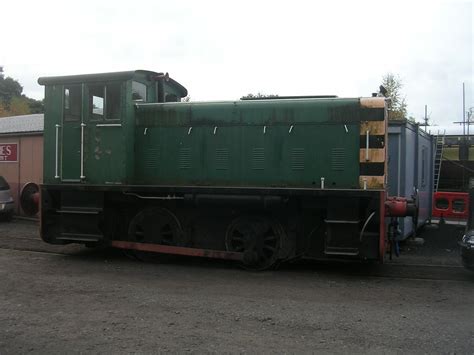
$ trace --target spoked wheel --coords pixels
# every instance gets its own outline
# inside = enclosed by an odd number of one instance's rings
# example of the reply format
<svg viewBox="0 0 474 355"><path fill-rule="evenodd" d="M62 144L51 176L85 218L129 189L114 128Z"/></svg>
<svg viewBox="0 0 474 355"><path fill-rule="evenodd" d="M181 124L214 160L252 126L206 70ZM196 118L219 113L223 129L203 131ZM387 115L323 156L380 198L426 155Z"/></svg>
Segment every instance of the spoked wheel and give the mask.
<svg viewBox="0 0 474 355"><path fill-rule="evenodd" d="M132 242L157 244L173 246L178 246L182 245L184 241L182 229L178 219L172 212L167 209L158 207L152 207L150 208L145 208L134 216L129 225L128 234L128 240ZM142 260L146 260L151 253L136 251L127 251L126 255Z"/></svg>
<svg viewBox="0 0 474 355"><path fill-rule="evenodd" d="M226 247L228 251L231 251L244 253L243 267L254 270L264 270L269 268L276 263L278 259L285 233L282 227L277 221L265 216L243 216L236 219L229 225L226 235Z"/></svg>

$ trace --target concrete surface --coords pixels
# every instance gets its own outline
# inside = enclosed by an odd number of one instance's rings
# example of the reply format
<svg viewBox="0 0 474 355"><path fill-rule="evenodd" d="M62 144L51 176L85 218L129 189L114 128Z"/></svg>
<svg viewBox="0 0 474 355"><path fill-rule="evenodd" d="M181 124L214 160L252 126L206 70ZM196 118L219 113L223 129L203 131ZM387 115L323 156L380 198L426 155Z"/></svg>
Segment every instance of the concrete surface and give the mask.
<svg viewBox="0 0 474 355"><path fill-rule="evenodd" d="M240 270L233 263L189 258L164 258L161 263L144 263L131 261L117 251L103 250L90 250L77 246L56 247L47 245L38 240L36 223L25 221L0 223L0 354L31 353L120 353L184 352L311 353L472 353L474 346L474 275L456 265L453 257L451 263L426 265L426 259L419 266L402 264L400 260L384 266L370 265L337 265L306 263L282 266L278 271L255 273ZM415 258L418 251L408 250L409 258Z"/></svg>

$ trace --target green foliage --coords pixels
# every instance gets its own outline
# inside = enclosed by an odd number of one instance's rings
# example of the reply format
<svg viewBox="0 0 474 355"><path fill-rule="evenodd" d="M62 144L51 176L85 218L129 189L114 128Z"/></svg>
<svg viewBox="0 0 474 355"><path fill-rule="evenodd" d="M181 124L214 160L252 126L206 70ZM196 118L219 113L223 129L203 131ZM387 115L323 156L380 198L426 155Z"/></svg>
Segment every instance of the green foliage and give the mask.
<svg viewBox="0 0 474 355"><path fill-rule="evenodd" d="M6 78L2 75L0 78L0 99L7 101L11 100L13 96L21 96L23 89L23 88L19 83L19 82L10 77L6 77Z"/></svg>
<svg viewBox="0 0 474 355"><path fill-rule="evenodd" d="M9 112L11 116L24 115L29 114L30 112L29 105L26 97L16 96L11 99L9 107Z"/></svg>
<svg viewBox="0 0 474 355"><path fill-rule="evenodd" d="M406 119L407 115L407 106L406 101L404 96L402 96L401 89L403 88L403 84L400 78L391 73L388 73L382 77L382 84L387 91L385 96L391 99L389 106L389 120L402 120Z"/></svg>
<svg viewBox="0 0 474 355"><path fill-rule="evenodd" d="M28 97L22 94L23 88L18 81L10 77L5 77L3 71L3 67L0 67L0 117L20 115L35 113L44 113L44 107L43 102Z"/></svg>
<svg viewBox="0 0 474 355"><path fill-rule="evenodd" d="M44 104L43 100L37 100L24 96L22 97L25 97L28 103L29 109L29 110L31 114L44 113Z"/></svg>
<svg viewBox="0 0 474 355"><path fill-rule="evenodd" d="M6 109L5 104L1 99L0 102L0 117L5 117L10 116L9 113L10 112Z"/></svg>

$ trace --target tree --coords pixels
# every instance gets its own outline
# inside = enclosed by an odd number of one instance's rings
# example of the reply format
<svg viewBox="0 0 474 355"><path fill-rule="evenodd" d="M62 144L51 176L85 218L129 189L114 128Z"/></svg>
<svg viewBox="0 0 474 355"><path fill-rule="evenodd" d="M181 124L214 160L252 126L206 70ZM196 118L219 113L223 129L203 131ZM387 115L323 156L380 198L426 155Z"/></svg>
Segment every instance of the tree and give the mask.
<svg viewBox="0 0 474 355"><path fill-rule="evenodd" d="M401 89L403 88L403 84L400 78L391 73L388 73L383 76L382 81L382 85L386 90L385 96L391 99L388 107L389 111L388 116L389 120L401 120L406 119L407 115L407 107L406 100L404 96L402 96Z"/></svg>
<svg viewBox="0 0 474 355"><path fill-rule="evenodd" d="M27 97L23 95L26 99L29 107L29 110L31 114L44 113L44 100L37 100Z"/></svg>
<svg viewBox="0 0 474 355"><path fill-rule="evenodd" d="M3 101L9 102L13 96L21 96L23 89L19 82L10 77L6 77L6 78L2 75L0 78L0 99L5 100Z"/></svg>
<svg viewBox="0 0 474 355"><path fill-rule="evenodd" d="M23 88L18 81L10 77L5 77L3 67L0 65L0 117L29 114L34 113L44 113L44 106L43 101L36 100L28 97L22 94Z"/></svg>
<svg viewBox="0 0 474 355"><path fill-rule="evenodd" d="M26 115L31 113L27 98L23 96L16 96L11 99L9 106L9 115L11 116Z"/></svg>

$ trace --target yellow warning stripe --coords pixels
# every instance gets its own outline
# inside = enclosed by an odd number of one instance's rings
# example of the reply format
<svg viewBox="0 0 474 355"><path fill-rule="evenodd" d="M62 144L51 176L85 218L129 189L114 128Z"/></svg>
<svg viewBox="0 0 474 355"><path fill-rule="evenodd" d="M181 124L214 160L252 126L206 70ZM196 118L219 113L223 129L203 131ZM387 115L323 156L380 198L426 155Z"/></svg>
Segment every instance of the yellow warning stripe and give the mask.
<svg viewBox="0 0 474 355"><path fill-rule="evenodd" d="M369 130L369 134L372 135L385 135L386 131L386 121L362 121L360 125L360 135L366 135L367 130Z"/></svg>
<svg viewBox="0 0 474 355"><path fill-rule="evenodd" d="M360 176L359 179L359 185L361 189L381 189L385 187L385 175L381 176Z"/></svg>
<svg viewBox="0 0 474 355"><path fill-rule="evenodd" d="M367 149L361 147L359 156L360 160L360 163L380 163L385 162L385 148L368 149L368 154L366 154Z"/></svg>

